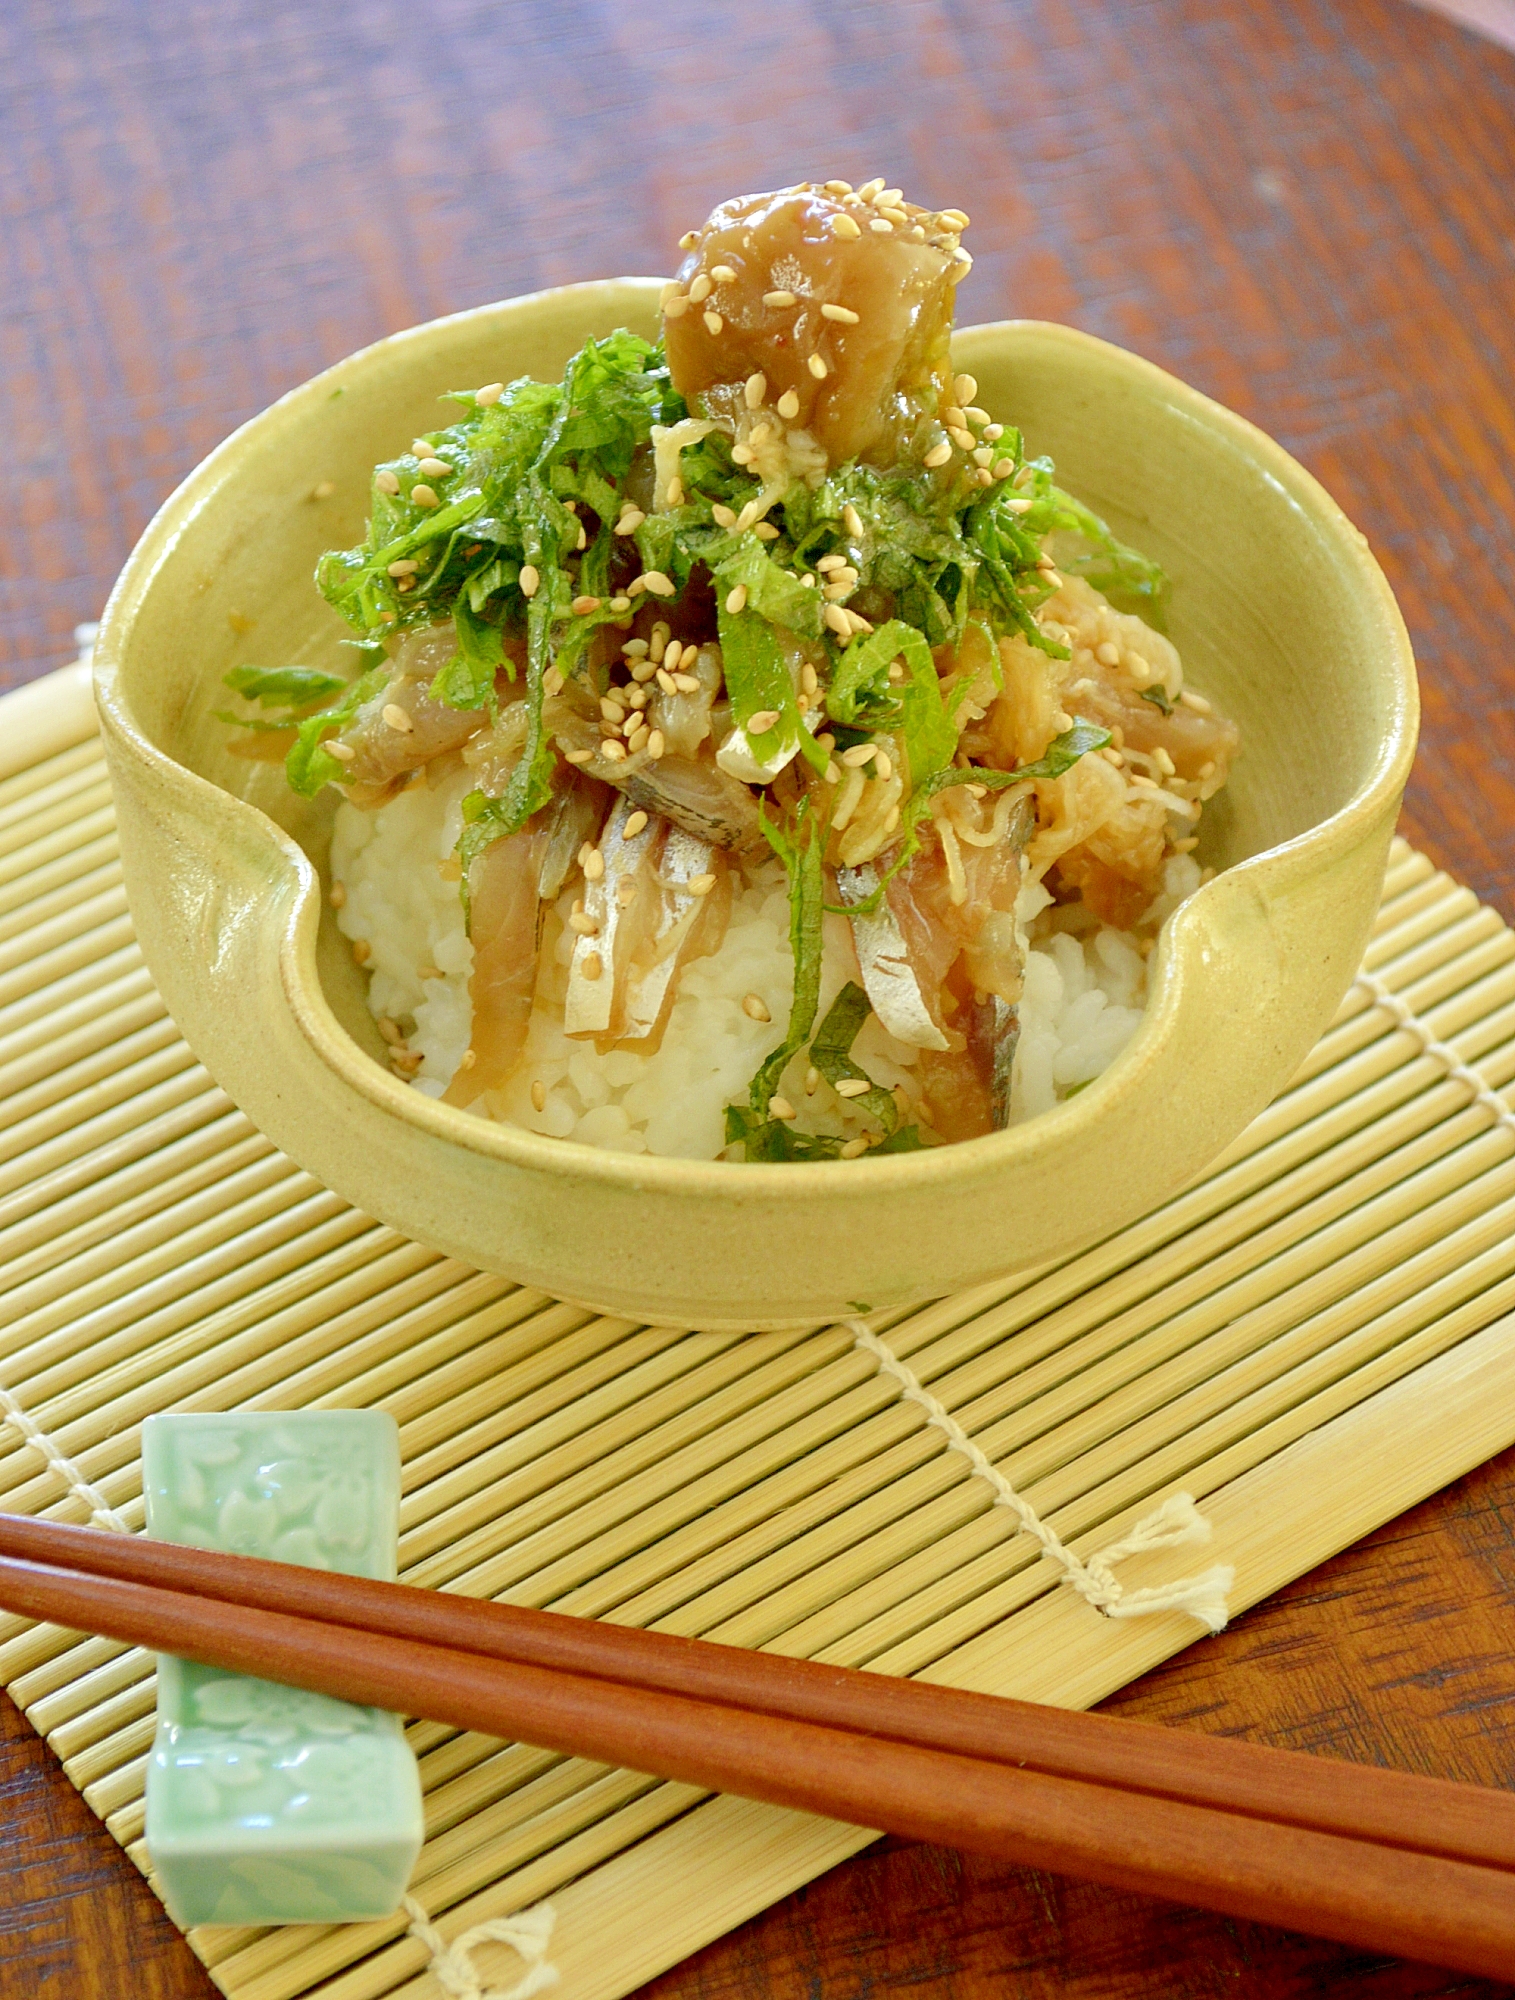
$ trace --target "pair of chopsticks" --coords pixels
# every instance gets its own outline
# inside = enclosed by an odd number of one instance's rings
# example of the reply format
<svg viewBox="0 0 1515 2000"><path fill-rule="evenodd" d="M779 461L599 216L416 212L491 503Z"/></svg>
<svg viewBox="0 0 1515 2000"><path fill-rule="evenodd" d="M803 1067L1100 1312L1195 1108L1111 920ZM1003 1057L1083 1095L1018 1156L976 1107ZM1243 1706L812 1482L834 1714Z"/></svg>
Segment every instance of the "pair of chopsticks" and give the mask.
<svg viewBox="0 0 1515 2000"><path fill-rule="evenodd" d="M1515 1795L501 1604L0 1513L0 1608L358 1703L919 1839L928 1840L1500 1979L1515 1969Z"/></svg>

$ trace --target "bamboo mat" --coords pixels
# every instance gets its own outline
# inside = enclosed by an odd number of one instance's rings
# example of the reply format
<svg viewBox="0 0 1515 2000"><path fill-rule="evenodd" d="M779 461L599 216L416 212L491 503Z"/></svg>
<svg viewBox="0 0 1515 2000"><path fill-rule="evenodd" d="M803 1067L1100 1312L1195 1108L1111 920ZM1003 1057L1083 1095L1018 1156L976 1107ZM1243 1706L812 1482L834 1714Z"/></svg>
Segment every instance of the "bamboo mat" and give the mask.
<svg viewBox="0 0 1515 2000"><path fill-rule="evenodd" d="M121 888L108 785L81 682L64 675L0 707L0 1072L0 1507L83 1521L94 1503L141 1527L139 1421L167 1408L382 1406L399 1420L405 1464L400 1571L409 1581L1083 1707L1202 1635L1188 1616L1106 1619L1068 1590L975 1471L844 1326L736 1338L605 1319L439 1258L353 1211L278 1153L219 1091L176 1034L137 954ZM1081 1557L1103 1548L1168 1494L1193 1492L1216 1533L1202 1559L1235 1565L1232 1615L1515 1439L1515 1118L1499 1093L1515 1078L1515 937L1493 913L1402 843L1395 846L1366 969L1297 1079L1202 1181L1080 1258L868 1324ZM429 1835L413 1889L445 1936L549 1898L558 1917L550 1953L568 2000L611 2000L865 1844L864 1832L418 1723ZM0 1677L114 1835L143 1868L142 1785L155 1699L150 1658L130 1648L0 1619ZM402 1917L386 1924L194 1932L190 1941L232 2000L434 2000L443 1990ZM1138 1586L1165 1583L1196 1566L1183 1549L1142 1556L1121 1572Z"/></svg>

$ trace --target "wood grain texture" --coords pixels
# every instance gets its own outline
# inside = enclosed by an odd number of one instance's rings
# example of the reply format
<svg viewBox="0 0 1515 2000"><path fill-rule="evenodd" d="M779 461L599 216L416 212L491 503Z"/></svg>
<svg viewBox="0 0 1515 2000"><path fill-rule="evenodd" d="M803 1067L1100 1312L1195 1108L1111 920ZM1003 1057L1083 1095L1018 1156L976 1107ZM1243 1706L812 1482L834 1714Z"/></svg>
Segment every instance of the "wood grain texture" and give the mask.
<svg viewBox="0 0 1515 2000"><path fill-rule="evenodd" d="M967 320L1023 313L1067 320L1140 351L1261 423L1313 469L1368 535L1401 599L1421 661L1426 725L1405 831L1513 919L1515 912L1515 58L1402 0L902 0L887 9L819 0L663 0L632 10L605 0L332 0L320 10L284 0L13 0L0 11L0 390L14 501L0 569L0 685L60 663L155 504L231 426L351 348L418 319L548 283L671 266L675 236L720 196L808 173L887 174L922 199L968 207L977 266L960 304ZM656 2000L734 1993L760 2000L907 1990L969 2000L1050 1996L1495 1996L1499 1988L924 1849L884 1844L655 1983ZM1515 1783L1510 1635L1515 1604L1515 1455L1508 1454L1119 1697L1119 1711L1486 1782ZM201 1996L212 1989L123 1860L12 1713L7 1718L0 2000L49 1991Z"/></svg>

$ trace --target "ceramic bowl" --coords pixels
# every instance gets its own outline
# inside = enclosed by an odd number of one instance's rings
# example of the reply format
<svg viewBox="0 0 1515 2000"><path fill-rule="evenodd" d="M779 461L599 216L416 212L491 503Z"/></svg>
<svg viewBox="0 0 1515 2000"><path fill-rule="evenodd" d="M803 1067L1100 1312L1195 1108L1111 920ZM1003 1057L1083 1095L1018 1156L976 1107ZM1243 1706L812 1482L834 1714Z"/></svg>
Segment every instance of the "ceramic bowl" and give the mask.
<svg viewBox="0 0 1515 2000"><path fill-rule="evenodd" d="M712 1328L793 1325L918 1300L1071 1254L1150 1209L1204 1169L1288 1080L1340 1002L1367 940L1416 729L1413 656L1391 592L1361 537L1315 481L1260 431L1146 362L1065 326L1015 321L961 331L955 360L979 379L979 401L1055 459L1061 481L1171 570L1174 628L1189 674L1240 721L1245 748L1229 788L1207 811L1200 857L1222 871L1174 916L1158 948L1145 1023L1105 1076L1062 1108L1005 1133L923 1154L801 1166L715 1164L616 1154L479 1120L413 1092L388 1071L356 970L322 893L335 796L303 802L284 789L281 770L228 755L220 677L238 662L340 664L343 631L310 582L320 551L360 539L371 464L440 419L439 393L523 373L553 377L585 338L620 325L654 331L657 281L624 279L565 288L463 313L380 341L292 392L232 436L167 501L135 549L107 608L95 653L99 710L114 786L129 899L145 958L188 1044L234 1100L294 1160L363 1211L464 1262L621 1315Z"/></svg>

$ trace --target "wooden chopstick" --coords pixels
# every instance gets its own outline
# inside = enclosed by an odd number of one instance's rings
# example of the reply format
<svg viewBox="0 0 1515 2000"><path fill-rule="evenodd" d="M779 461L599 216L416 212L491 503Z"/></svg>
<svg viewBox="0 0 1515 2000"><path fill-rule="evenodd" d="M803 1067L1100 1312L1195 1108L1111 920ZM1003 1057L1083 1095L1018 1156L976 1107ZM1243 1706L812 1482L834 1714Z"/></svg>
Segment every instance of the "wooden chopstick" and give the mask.
<svg viewBox="0 0 1515 2000"><path fill-rule="evenodd" d="M0 1604L15 1612L327 1694L690 1784L967 1849L1488 1976L1503 1977L1515 1959L1515 1881L1509 1873L993 1762L361 1629L40 1563L0 1556Z"/></svg>
<svg viewBox="0 0 1515 2000"><path fill-rule="evenodd" d="M883 1737L1023 1768L1494 1867L1515 1869L1515 1795L1247 1744L572 1617L0 1513L0 1552L252 1606L810 1723Z"/></svg>

